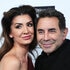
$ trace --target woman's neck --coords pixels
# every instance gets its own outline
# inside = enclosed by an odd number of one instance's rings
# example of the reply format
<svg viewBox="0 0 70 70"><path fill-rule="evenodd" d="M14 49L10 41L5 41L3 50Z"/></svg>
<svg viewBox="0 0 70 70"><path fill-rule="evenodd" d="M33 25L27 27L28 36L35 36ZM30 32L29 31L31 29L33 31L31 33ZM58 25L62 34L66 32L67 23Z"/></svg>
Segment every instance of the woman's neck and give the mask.
<svg viewBox="0 0 70 70"><path fill-rule="evenodd" d="M13 48L14 51L16 56L18 57L16 58L19 58L22 62L22 60L27 61L28 53L28 45L23 46L25 45L18 46L20 45L14 45Z"/></svg>

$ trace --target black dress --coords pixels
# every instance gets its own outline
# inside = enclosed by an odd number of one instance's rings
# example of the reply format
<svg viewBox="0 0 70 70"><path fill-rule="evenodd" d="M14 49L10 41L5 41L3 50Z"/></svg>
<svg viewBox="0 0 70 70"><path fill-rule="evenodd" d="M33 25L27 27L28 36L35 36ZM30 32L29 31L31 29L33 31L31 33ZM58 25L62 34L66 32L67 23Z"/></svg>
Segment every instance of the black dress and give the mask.
<svg viewBox="0 0 70 70"><path fill-rule="evenodd" d="M28 57L28 70L34 70L34 67L32 61L30 57Z"/></svg>

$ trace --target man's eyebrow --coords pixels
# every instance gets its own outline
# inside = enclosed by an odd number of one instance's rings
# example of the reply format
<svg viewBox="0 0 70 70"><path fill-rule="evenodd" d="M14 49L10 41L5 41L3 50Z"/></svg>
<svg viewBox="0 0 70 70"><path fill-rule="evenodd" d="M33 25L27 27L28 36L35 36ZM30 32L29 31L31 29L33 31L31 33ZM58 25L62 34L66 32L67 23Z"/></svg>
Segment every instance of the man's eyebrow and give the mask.
<svg viewBox="0 0 70 70"><path fill-rule="evenodd" d="M54 28L50 28L47 30L57 30Z"/></svg>
<svg viewBox="0 0 70 70"><path fill-rule="evenodd" d="M43 29L37 29L37 31L43 31Z"/></svg>
<svg viewBox="0 0 70 70"><path fill-rule="evenodd" d="M57 30L54 28L50 28L47 30Z"/></svg>

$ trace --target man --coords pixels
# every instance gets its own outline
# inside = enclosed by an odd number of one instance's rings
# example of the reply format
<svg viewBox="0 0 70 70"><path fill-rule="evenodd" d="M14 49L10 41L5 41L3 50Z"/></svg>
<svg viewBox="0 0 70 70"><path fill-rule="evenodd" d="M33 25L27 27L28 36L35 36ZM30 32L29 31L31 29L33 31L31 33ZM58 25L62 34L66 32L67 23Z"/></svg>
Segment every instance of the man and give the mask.
<svg viewBox="0 0 70 70"><path fill-rule="evenodd" d="M35 65L35 70L70 70L70 40L66 39L66 36L68 32L68 29L66 28L66 24L64 15L60 12L54 9L55 10L51 9L47 9L47 10L40 12L37 22L37 40L39 45L43 50L43 51L39 57L37 59Z"/></svg>

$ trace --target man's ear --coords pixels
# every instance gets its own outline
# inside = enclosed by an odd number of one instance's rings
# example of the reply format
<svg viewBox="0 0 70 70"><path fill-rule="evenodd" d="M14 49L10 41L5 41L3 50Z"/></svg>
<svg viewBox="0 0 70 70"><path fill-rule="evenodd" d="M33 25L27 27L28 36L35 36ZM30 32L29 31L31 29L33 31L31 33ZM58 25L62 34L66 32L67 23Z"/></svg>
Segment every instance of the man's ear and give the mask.
<svg viewBox="0 0 70 70"><path fill-rule="evenodd" d="M65 39L68 33L68 29L67 27L64 31L63 29L63 38Z"/></svg>

